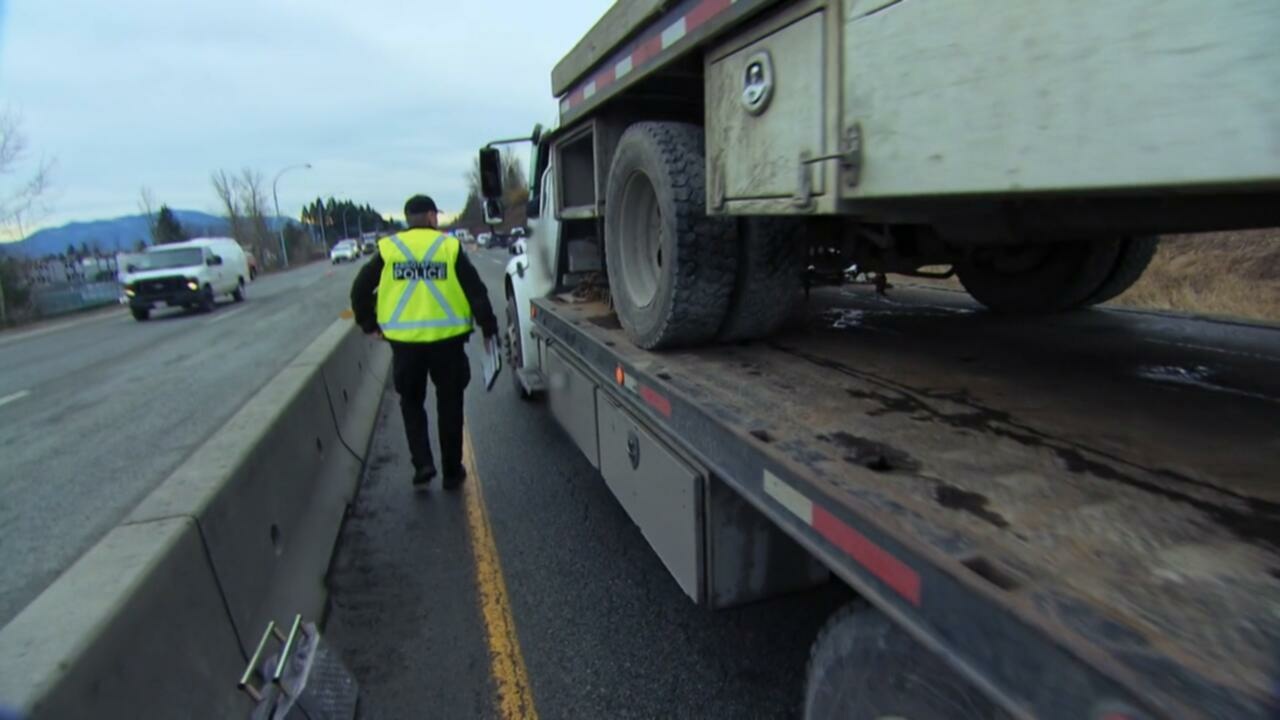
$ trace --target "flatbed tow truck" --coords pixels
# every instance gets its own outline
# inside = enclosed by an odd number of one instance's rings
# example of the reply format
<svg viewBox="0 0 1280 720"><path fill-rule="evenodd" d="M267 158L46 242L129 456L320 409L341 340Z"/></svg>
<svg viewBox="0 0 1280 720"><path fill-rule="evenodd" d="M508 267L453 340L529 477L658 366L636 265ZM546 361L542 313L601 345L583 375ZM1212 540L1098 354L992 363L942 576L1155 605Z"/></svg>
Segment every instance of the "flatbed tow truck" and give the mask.
<svg viewBox="0 0 1280 720"><path fill-rule="evenodd" d="M802 284L846 269L930 276L947 264L977 301L1005 315L1009 333L1029 332L1035 321L1014 316L1075 309L1107 301L1136 281L1152 256L1155 233L1279 225L1280 160L1262 138L1277 122L1237 93L1248 87L1277 102L1275 34L1280 18L1273 3L1230 0L1205 24L1200 3L1166 2L1130 14L1115 3L863 1L815 2L693 1L617 3L551 74L561 111L558 128L533 132L529 247L507 267L507 338L517 393L546 396L549 410L593 465L689 598L714 608L754 601L839 578L862 599L833 616L813 643L804 698L805 717L945 719L1003 717L1108 720L1275 717L1280 635L1280 496L1276 489L1275 401L1250 396L1210 414L1128 386L1086 383L1070 364L1077 352L1059 344L1005 362L998 377L962 373L935 357L883 354L829 326L858 326L862 314L829 288L812 292L795 329ZM498 141L480 152L487 216L501 218ZM1148 367L1145 371L1194 385L1196 369ZM1019 384L1020 364L1039 368L1038 381ZM1213 142L1182 143L1192 125ZM1184 80L1196 85L1195 103L1186 103Z"/></svg>
<svg viewBox="0 0 1280 720"><path fill-rule="evenodd" d="M594 465L691 599L717 607L757 599L823 580L827 569L868 601L835 617L814 644L807 701L810 711L825 708L823 696L844 692L870 712L841 717L1008 718L1273 718L1278 635L1276 549L1279 504L1274 490L1275 410L1258 401L1228 417L1198 416L1197 407L1151 405L1137 390L1131 398L1080 389L1064 366L1061 388L1027 387L1025 398L985 397L981 382L932 375L939 363L923 359L885 367L883 355L828 327L788 333L772 342L657 355L633 347L604 303L576 301L570 296L534 300L534 337L550 384L549 409ZM815 293L814 318L843 318L838 294Z"/></svg>

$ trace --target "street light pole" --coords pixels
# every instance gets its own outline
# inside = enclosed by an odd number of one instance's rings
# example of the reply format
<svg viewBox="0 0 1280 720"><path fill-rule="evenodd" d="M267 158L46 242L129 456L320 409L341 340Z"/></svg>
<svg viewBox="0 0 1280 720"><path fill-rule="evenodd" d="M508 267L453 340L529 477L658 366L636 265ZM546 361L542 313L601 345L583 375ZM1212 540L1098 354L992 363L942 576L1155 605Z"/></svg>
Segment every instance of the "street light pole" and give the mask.
<svg viewBox="0 0 1280 720"><path fill-rule="evenodd" d="M280 223L280 212L278 200L277 186L279 180L282 175L291 170L300 169L311 169L311 163L304 163L304 164L289 166L282 169L278 172L273 180L272 186L273 194L273 200L275 208L276 221ZM283 265L287 268L289 265L284 235L284 226L280 225L278 232L281 253Z"/></svg>
<svg viewBox="0 0 1280 720"><path fill-rule="evenodd" d="M344 208L343 213L343 239L348 239L350 238L347 221L347 216L349 209Z"/></svg>

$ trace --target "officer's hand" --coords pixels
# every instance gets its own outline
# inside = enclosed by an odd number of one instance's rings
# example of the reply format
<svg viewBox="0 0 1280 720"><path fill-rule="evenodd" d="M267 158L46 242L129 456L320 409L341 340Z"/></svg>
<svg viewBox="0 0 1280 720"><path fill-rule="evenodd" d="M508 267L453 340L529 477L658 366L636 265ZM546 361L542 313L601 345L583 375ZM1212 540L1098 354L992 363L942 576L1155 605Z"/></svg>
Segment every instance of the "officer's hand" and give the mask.
<svg viewBox="0 0 1280 720"><path fill-rule="evenodd" d="M385 339L380 329L376 329L365 334L375 339Z"/></svg>

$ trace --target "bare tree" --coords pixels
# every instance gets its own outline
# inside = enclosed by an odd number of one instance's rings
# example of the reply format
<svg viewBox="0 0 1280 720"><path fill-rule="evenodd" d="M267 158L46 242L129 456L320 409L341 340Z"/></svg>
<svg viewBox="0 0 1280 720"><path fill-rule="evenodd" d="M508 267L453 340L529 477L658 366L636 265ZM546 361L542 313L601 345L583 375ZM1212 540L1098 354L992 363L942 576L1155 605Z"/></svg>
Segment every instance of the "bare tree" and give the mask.
<svg viewBox="0 0 1280 720"><path fill-rule="evenodd" d="M38 204L50 185L53 166L53 161L43 157L27 177L19 180L16 186L0 189L0 233L20 240L25 237L27 224L35 220L44 209ZM9 176L16 173L17 167L26 157L28 148L27 138L21 130L21 117L8 110L0 112L0 176ZM7 324L9 311L6 295L12 294L16 296L23 289L16 287L6 288L0 280L0 324ZM10 285L14 284L15 278L10 278Z"/></svg>
<svg viewBox="0 0 1280 720"><path fill-rule="evenodd" d="M242 169L237 180L241 207L244 214L252 245L259 257L273 257L277 255L274 238L268 222L268 203L265 189L266 185L263 176L259 171L246 167ZM276 258L276 263L280 262L280 258Z"/></svg>
<svg viewBox="0 0 1280 720"><path fill-rule="evenodd" d="M28 177L18 183L16 187L6 189L0 197L0 221L9 226L17 218L24 215L30 220L39 198L44 194L50 183L53 164L51 160L41 159ZM27 155L28 141L21 129L21 118L10 111L0 112L0 175L12 175L16 167Z"/></svg>
<svg viewBox="0 0 1280 720"><path fill-rule="evenodd" d="M230 175L224 170L218 170L212 174L211 180L229 226L231 237L243 243L249 241L246 225L239 196L237 178Z"/></svg>
<svg viewBox="0 0 1280 720"><path fill-rule="evenodd" d="M211 179L234 238L252 250L262 262L271 257L273 265L279 262L277 246L269 224L268 203L265 180L261 172L247 167L236 174L231 174L224 170L214 172Z"/></svg>

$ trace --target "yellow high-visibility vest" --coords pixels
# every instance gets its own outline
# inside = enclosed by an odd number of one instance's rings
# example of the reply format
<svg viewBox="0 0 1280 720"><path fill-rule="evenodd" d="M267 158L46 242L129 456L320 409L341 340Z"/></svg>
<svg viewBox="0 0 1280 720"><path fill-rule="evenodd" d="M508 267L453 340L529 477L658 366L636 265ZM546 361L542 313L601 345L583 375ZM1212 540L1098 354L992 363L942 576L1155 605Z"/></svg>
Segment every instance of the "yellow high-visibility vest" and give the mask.
<svg viewBox="0 0 1280 720"><path fill-rule="evenodd" d="M472 315L470 306L456 275L456 261L462 248L456 238L433 229L415 228L379 240L379 253L384 263L377 294L377 321L386 339L403 342L424 343L436 342L466 334L472 330Z"/></svg>

